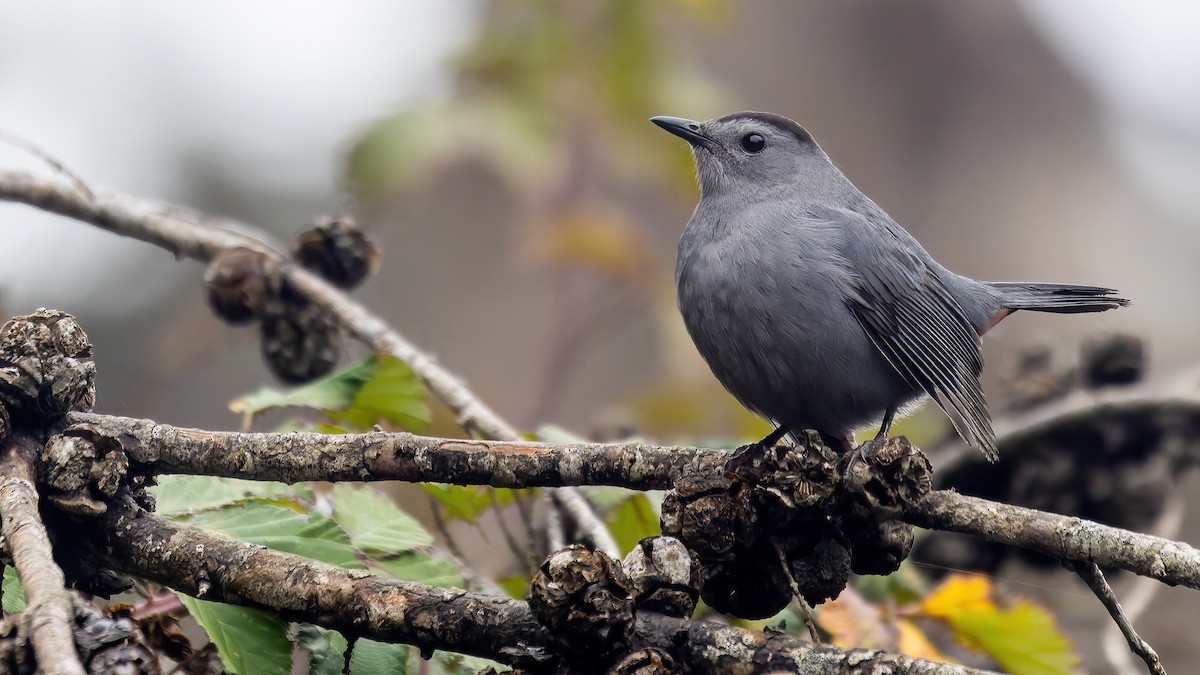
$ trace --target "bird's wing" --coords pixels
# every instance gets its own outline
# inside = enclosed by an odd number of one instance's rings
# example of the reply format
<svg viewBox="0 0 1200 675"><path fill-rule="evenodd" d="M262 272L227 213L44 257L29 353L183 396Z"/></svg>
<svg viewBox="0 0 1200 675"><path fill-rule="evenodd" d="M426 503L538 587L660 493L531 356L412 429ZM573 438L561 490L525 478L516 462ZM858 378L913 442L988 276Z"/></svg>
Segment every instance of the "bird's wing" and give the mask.
<svg viewBox="0 0 1200 675"><path fill-rule="evenodd" d="M998 457L995 438L980 382L982 363L978 334L936 270L927 262L917 241L893 223L874 224L853 211L820 214L824 219L833 216L844 221L851 286L848 305L869 338L906 381L928 393L951 420L959 435L994 461Z"/></svg>

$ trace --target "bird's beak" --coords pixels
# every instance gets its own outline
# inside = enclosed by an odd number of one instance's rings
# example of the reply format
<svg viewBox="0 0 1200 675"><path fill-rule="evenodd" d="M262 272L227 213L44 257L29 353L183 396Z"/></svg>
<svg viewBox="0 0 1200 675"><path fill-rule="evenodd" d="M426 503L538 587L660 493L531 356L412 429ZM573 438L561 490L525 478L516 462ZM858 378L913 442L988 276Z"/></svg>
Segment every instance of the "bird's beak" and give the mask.
<svg viewBox="0 0 1200 675"><path fill-rule="evenodd" d="M659 127L687 141L694 146L702 147L710 150L714 140L701 133L699 122L683 118L667 116L656 116L650 120Z"/></svg>

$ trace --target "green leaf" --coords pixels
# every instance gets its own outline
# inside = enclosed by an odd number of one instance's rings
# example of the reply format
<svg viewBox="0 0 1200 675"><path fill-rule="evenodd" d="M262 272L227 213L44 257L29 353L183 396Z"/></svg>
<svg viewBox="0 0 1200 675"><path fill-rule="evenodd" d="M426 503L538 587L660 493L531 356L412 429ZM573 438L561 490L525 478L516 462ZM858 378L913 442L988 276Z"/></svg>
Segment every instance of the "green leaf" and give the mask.
<svg viewBox="0 0 1200 675"><path fill-rule="evenodd" d="M1008 672L1018 675L1049 675L1074 671L1080 661L1073 651L1070 643L1057 628L1051 615L1043 608L1024 599L1006 608L995 603L993 585L988 578L953 573L920 604L921 611L928 616L944 621L952 627L958 640L988 653Z"/></svg>
<svg viewBox="0 0 1200 675"><path fill-rule="evenodd" d="M459 519L474 523L481 513L496 506L503 507L513 502L515 495L514 491L506 488L492 488L484 486L465 486L434 483L424 483L419 486L436 499L446 510L450 519Z"/></svg>
<svg viewBox="0 0 1200 675"><path fill-rule="evenodd" d="M525 600L528 593L530 582L530 576L522 574L502 578L497 580L497 584L512 598L520 600Z"/></svg>
<svg viewBox="0 0 1200 675"><path fill-rule="evenodd" d="M0 593L3 597L2 607L4 614L15 614L23 612L27 606L23 588L15 568L11 565L4 566L2 587L0 587Z"/></svg>
<svg viewBox="0 0 1200 675"><path fill-rule="evenodd" d="M340 410L351 405L358 390L369 380L376 370L376 357L369 357L363 360L315 381L287 390L265 387L231 402L230 409L235 413L252 416L277 408L298 407L322 410Z"/></svg>
<svg viewBox="0 0 1200 675"><path fill-rule="evenodd" d="M447 652L438 651L432 660L428 662L430 675L475 675L485 668L490 667L501 673L511 671L511 669L494 661L477 657Z"/></svg>
<svg viewBox="0 0 1200 675"><path fill-rule="evenodd" d="M287 624L278 618L256 609L199 600L181 594L177 594L192 615L208 634L210 639L217 648L226 671L243 675L288 675L292 668L292 645L287 636Z"/></svg>
<svg viewBox="0 0 1200 675"><path fill-rule="evenodd" d="M391 576L401 579L446 588L461 588L463 584L462 576L458 569L450 562L433 557L426 553L418 552L412 552L396 556L372 560L374 564Z"/></svg>
<svg viewBox="0 0 1200 675"><path fill-rule="evenodd" d="M302 485L289 485L277 482L180 475L163 475L158 477L158 485L150 489L156 498L156 512L165 515L193 512L227 505L251 498L272 498L287 497L305 501L313 500L313 491Z"/></svg>
<svg viewBox="0 0 1200 675"><path fill-rule="evenodd" d="M309 514L300 503L287 500L269 500L253 499L242 503L181 518L181 522L273 549L348 568L361 568L365 566L358 558L347 534L330 518L317 514Z"/></svg>
<svg viewBox="0 0 1200 675"><path fill-rule="evenodd" d="M376 366L371 376L356 392L351 405L334 410L326 409L326 413L333 421L344 421L352 427L364 430L379 422L389 422L400 428L416 433L421 433L428 427L431 417L425 388L407 364L393 357L380 355L372 358Z"/></svg>
<svg viewBox="0 0 1200 675"><path fill-rule="evenodd" d="M252 418L268 410L291 407L309 408L321 411L333 421L344 421L356 428L366 429L379 422L388 422L410 431L421 432L427 427L430 417L424 386L404 362L388 355L375 355L313 382L288 390L265 387L232 402L229 407L235 412Z"/></svg>
<svg viewBox="0 0 1200 675"><path fill-rule="evenodd" d="M404 645L386 643L360 638L354 644L350 665L352 675L368 675L378 673L382 674L403 675L417 670L410 667L414 650Z"/></svg>
<svg viewBox="0 0 1200 675"><path fill-rule="evenodd" d="M1019 602L1007 609L962 612L950 618L949 622L959 637L992 655L1004 670L1015 675L1052 675L1074 671L1079 664L1079 659L1073 652L1070 642L1061 634L1049 613L1030 602Z"/></svg>
<svg viewBox="0 0 1200 675"><path fill-rule="evenodd" d="M393 555L432 545L433 537L413 518L402 510L387 496L368 486L354 486L340 484L334 487L331 495L334 503L333 518L349 533L352 543L369 555Z"/></svg>
<svg viewBox="0 0 1200 675"><path fill-rule="evenodd" d="M294 644L308 653L308 672L312 675L342 675L347 641L340 633L309 624L297 624L292 639Z"/></svg>
<svg viewBox="0 0 1200 675"><path fill-rule="evenodd" d="M605 517L605 521L623 556L627 554L643 538L660 534L659 516L646 494L636 493L624 500Z"/></svg>

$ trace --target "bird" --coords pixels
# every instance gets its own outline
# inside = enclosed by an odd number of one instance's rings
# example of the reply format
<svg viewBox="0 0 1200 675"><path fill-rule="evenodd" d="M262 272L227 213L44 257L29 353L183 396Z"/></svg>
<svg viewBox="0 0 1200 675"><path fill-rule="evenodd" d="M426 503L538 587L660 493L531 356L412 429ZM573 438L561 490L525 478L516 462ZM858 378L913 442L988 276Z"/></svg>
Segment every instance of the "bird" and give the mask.
<svg viewBox="0 0 1200 675"><path fill-rule="evenodd" d="M1018 310L1069 314L1105 311L1130 304L1111 288L1055 283L978 281L952 272L933 258L913 236L849 181L804 127L789 118L773 113L742 111L701 122L671 116L652 117L651 122L691 144L701 196L678 242L675 276L678 306L690 338L717 379L742 405L775 425L772 434L746 448L769 448L789 433L815 429L826 446L844 453L854 450L854 432L879 424L878 434L865 445L886 441L894 419L930 397L948 417L959 436L993 462L998 459L996 438L983 392L980 337Z"/></svg>

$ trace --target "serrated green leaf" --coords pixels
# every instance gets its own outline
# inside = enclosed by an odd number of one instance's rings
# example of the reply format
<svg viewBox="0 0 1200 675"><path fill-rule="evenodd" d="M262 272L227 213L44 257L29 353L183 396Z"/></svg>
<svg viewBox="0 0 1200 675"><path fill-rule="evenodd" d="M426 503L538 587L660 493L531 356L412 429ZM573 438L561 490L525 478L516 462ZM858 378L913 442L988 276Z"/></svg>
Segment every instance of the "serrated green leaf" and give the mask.
<svg viewBox="0 0 1200 675"><path fill-rule="evenodd" d="M434 497L435 500L445 508L449 519L459 519L474 523L480 514L496 506L502 508L513 502L515 498L515 491L505 488L492 488L484 486L466 486L435 483L422 483L419 487Z"/></svg>
<svg viewBox="0 0 1200 675"><path fill-rule="evenodd" d="M350 665L352 675L388 674L401 675L415 671L410 668L412 664L413 651L409 646L385 643L361 638L354 643Z"/></svg>
<svg viewBox="0 0 1200 675"><path fill-rule="evenodd" d="M511 672L510 668L494 661L477 657L447 652L438 651L428 663L430 675L475 675L487 667L493 667L498 673Z"/></svg>
<svg viewBox="0 0 1200 675"><path fill-rule="evenodd" d="M648 497L641 493L635 493L622 502L606 515L605 521L622 555L627 554L643 538L660 534L659 516Z"/></svg>
<svg viewBox="0 0 1200 675"><path fill-rule="evenodd" d="M190 613L205 630L216 647L226 671L243 675L289 675L292 667L292 645L287 636L287 624L278 618L256 609L199 600L182 594L177 594Z"/></svg>
<svg viewBox="0 0 1200 675"><path fill-rule="evenodd" d="M331 495L334 503L333 518L349 534L353 544L369 555L394 555L433 545L433 537L413 518L398 507L393 500L369 486L364 485L356 486L341 484L334 487Z"/></svg>
<svg viewBox="0 0 1200 675"><path fill-rule="evenodd" d="M418 552L412 552L396 556L371 560L375 565L389 575L399 579L447 588L461 588L463 584L462 576L458 569L450 562L433 557L426 553Z"/></svg>
<svg viewBox="0 0 1200 675"><path fill-rule="evenodd" d="M340 633L310 624L297 624L294 629L292 640L295 646L308 653L307 666L309 675L342 675L345 661L346 640Z"/></svg>
<svg viewBox="0 0 1200 675"><path fill-rule="evenodd" d="M334 409L323 409L333 421L344 421L352 427L365 430L377 423L386 421L411 432L420 433L427 428L431 417L425 388L407 364L391 356L382 355L372 357L375 366L371 375L357 390L350 405Z"/></svg>
<svg viewBox="0 0 1200 675"><path fill-rule="evenodd" d="M376 373L377 357L369 357L363 360L310 383L287 390L281 390L270 387L263 387L230 403L230 409L236 413L253 417L266 411L279 408L296 407L324 410L339 410L352 405L356 392Z"/></svg>
<svg viewBox="0 0 1200 675"><path fill-rule="evenodd" d="M375 355L313 382L287 390L265 387L232 402L229 407L235 412L251 418L272 409L295 407L318 410L335 422L344 422L357 429L367 429L377 423L387 422L418 434L427 427L430 417L425 387L405 363L389 355Z"/></svg>
<svg viewBox="0 0 1200 675"><path fill-rule="evenodd" d="M150 489L156 498L156 513L167 515L198 511L229 505L250 498L272 498L283 497L306 501L313 500L313 491L302 484L292 485L270 481L258 481L202 476L174 475L163 475L158 477L158 484Z"/></svg>
<svg viewBox="0 0 1200 675"><path fill-rule="evenodd" d="M23 612L26 607L26 603L23 586L21 584L15 568L11 565L4 565L1 593L3 597L2 608L5 614L15 614Z"/></svg>
<svg viewBox="0 0 1200 675"><path fill-rule="evenodd" d="M366 567L358 558L347 534L330 518L317 514L309 514L300 503L287 500L252 500L180 518L181 522L203 529L219 532L238 539L270 548L343 567L360 568Z"/></svg>

